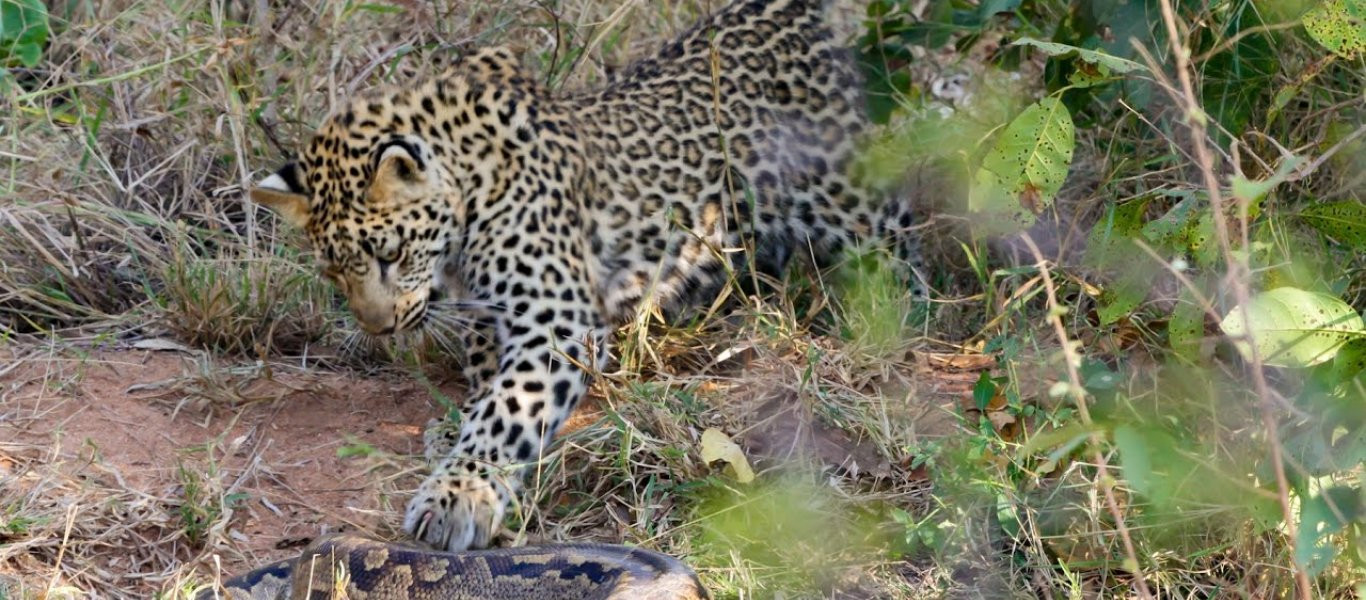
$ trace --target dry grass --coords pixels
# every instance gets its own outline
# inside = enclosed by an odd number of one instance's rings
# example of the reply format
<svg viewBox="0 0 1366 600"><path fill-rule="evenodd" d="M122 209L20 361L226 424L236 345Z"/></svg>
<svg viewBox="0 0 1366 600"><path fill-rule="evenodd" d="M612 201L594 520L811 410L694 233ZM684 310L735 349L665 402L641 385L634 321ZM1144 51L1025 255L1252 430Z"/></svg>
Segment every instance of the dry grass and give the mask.
<svg viewBox="0 0 1366 600"><path fill-rule="evenodd" d="M375 82L405 77L464 44L519 43L554 86L590 85L707 10L703 3L639 4L582 0L551 9L510 2L429 4L396 12L383 5L323 3L253 4L120 1L76 6L60 19L42 66L16 72L22 88L5 101L20 109L0 116L4 200L0 207L0 318L17 365L35 349L85 365L87 350L107 344L207 350L171 379L127 382L136 394L166 409L186 427L282 402L281 395L255 389L266 370L233 366L263 360L276 366L357 364L338 350L355 346L372 360L376 350L351 338L332 290L319 284L293 249L298 239L241 199L243 185L277 163L345 93ZM884 595L908 586L902 561L885 559L878 515L891 505L912 509L927 489L923 479L900 478L910 427L871 386L894 370L827 346L778 299L684 330L645 332L652 367L631 358L600 387L602 416L568 437L544 463L519 521L523 540L600 539L644 544L691 558L723 595L846 589ZM211 457L229 449L220 443L163 457L155 464L157 487L128 479L129 465L80 461L81 451L65 445L17 445L1 447L0 572L15 582L3 596L180 597L211 573L211 556L242 544L241 482L272 475L269 461L224 467ZM764 403L755 386L775 392L808 423L831 417L880 462L876 479L849 467L832 476L821 457L805 457L801 468L774 461L757 464L790 473L759 489L738 487L695 457L700 429L719 426L738 437L760 425L747 413ZM79 374L54 388L25 369L9 374L9 390L47 389L38 405L0 400L0 418L23 432L82 388ZM816 542L787 536L777 555L763 539L790 528L771 514L798 508L800 520L831 511L850 514L840 546L811 551ZM380 451L384 467L361 474L378 482L382 506L401 502L418 461ZM727 550L736 535L750 537L744 552ZM375 449L347 442L350 450L370 457ZM737 356L710 365L730 345Z"/></svg>
<svg viewBox="0 0 1366 600"><path fill-rule="evenodd" d="M398 513L422 466L410 431L457 399L440 347L376 345L354 333L333 291L315 278L294 234L241 199L244 186L280 161L333 105L356 89L409 76L473 43L514 42L554 87L592 86L717 4L716 0L378 3L117 1L68 4L39 68L15 70L19 84L0 106L0 385L0 441L0 599L41 597L180 598L219 574L215 560L237 569L288 553L297 539L344 526L395 538ZM539 466L511 528L516 542L592 540L641 544L685 558L721 598L1124 597L1140 594L1127 558L1138 557L1154 597L1263 598L1287 593L1293 581L1286 542L1274 528L1252 527L1234 496L1256 495L1214 464L1251 468L1258 413L1242 394L1237 364L1187 372L1160 363L1163 341L1144 318L1107 328L1095 324L1094 272L1080 265L1088 231L1108 198L1201 187L1181 161L1190 140L1171 132L1179 113L1163 103L1112 128L1085 128L1058 210L1032 231L1040 256L1018 241L973 239L955 213L960 173L936 161L990 135L1037 87L1039 64L1013 80L952 53L939 58L973 74L977 95L942 132L909 117L874 158L911 183L917 201L938 211L926 227L937 302L913 308L878 268L862 260L820 278L797 272L760 298L735 290L727 307L696 321L665 326L646 317L618 334L618 369L601 377L590 409ZM1206 462L1186 475L1226 483L1172 504L1149 503L1124 481L1097 475L1117 465L1112 447L1075 441L1126 421L1198 423L1176 457ZM73 406L105 399L92 388L128 395L117 407L160 411L169 430L131 439L175 439L148 462L106 457L91 430L139 428L116 413L82 421ZM1068 378L1058 338L1081 340L1089 361L1073 378L1093 377L1095 364L1133 364L1114 385L1125 402L1095 398L1100 426L1080 429L1070 399L1049 389ZM1336 103L1285 108L1302 148L1318 149L1342 134L1329 126L1337 112L1359 115L1360 97L1332 89ZM718 428L745 447L761 478L747 486L698 458L697 442L705 428ZM1304 193L1344 199L1360 190L1361 154L1343 152L1300 187ZM131 348L176 350L192 357L168 372L150 374L117 365ZM1162 275L1141 314L1165 315L1180 292L1174 278ZM1352 597L1354 571L1339 567L1315 583L1324 596ZM323 432L290 428L317 405L344 415ZM296 454L270 454L274 426L300 436ZM1365 276L1341 292L1358 307L1366 296ZM335 472L310 466L309 453L335 458ZM1135 176L1130 156L1164 166ZM1257 146L1243 160L1254 166L1275 149ZM244 534L264 517L281 530ZM931 75L943 64L929 57L913 66ZM95 372L119 385L90 388ZM925 114L935 98L908 99ZM1340 268L1366 273L1358 256Z"/></svg>

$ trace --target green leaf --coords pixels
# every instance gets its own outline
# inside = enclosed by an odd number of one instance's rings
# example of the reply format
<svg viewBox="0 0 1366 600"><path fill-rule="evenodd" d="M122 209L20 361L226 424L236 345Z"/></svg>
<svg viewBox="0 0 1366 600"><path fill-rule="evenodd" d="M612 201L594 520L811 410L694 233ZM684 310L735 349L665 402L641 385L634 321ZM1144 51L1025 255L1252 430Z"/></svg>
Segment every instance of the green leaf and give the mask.
<svg viewBox="0 0 1366 600"><path fill-rule="evenodd" d="M382 14L395 14L404 12L404 8L400 6L394 6L372 3L365 3L354 6L356 10L364 11Z"/></svg>
<svg viewBox="0 0 1366 600"><path fill-rule="evenodd" d="M1000 13L1015 12L1019 7L1023 0L983 0L979 5L978 14L979 18L986 20Z"/></svg>
<svg viewBox="0 0 1366 600"><path fill-rule="evenodd" d="M994 380L987 371L983 371L979 376L978 380L975 384L972 392L975 405L979 411L985 411L996 394L998 388Z"/></svg>
<svg viewBox="0 0 1366 600"><path fill-rule="evenodd" d="M1353 58L1356 53L1366 49L1366 3L1361 0L1325 0L1316 7L1305 14L1303 18L1303 24L1311 38L1330 51L1344 58Z"/></svg>
<svg viewBox="0 0 1366 600"><path fill-rule="evenodd" d="M1153 472L1151 452L1148 441L1139 429L1130 425L1124 425L1115 429L1113 436L1116 447L1119 449L1121 465L1125 479L1134 490L1140 494L1150 496L1153 491Z"/></svg>
<svg viewBox="0 0 1366 600"><path fill-rule="evenodd" d="M1333 373L1337 381L1344 382L1354 378L1359 373L1366 371L1366 339L1354 339L1343 345L1335 356L1333 366Z"/></svg>
<svg viewBox="0 0 1366 600"><path fill-rule="evenodd" d="M1353 308L1335 296L1288 287L1281 287L1258 294L1248 302L1246 323L1241 307L1234 307L1221 322L1221 328L1229 337L1242 338L1236 342L1240 352L1250 358L1253 350L1246 337L1251 335L1258 354L1266 364L1285 367L1306 367L1332 360L1342 345L1353 339L1366 338L1366 325Z"/></svg>
<svg viewBox="0 0 1366 600"><path fill-rule="evenodd" d="M1104 289L1100 299L1100 305L1097 312L1101 325L1109 325L1115 323L1128 316L1146 299L1152 282L1150 271L1144 270L1122 271L1118 278Z"/></svg>
<svg viewBox="0 0 1366 600"><path fill-rule="evenodd" d="M1015 537L1019 536L1022 529L1022 526L1018 511L1015 506L1011 501L1007 494L1001 493L997 495L997 501L996 512L997 520L1004 532L1011 537Z"/></svg>
<svg viewBox="0 0 1366 600"><path fill-rule="evenodd" d="M866 9L867 16L875 19L883 17L891 13L893 9L893 3L887 0L876 0L870 2Z"/></svg>
<svg viewBox="0 0 1366 600"><path fill-rule="evenodd" d="M1214 217L1209 211L1203 211L1195 223L1188 232L1187 241L1188 249L1199 265L1208 267L1214 264L1220 257L1220 248L1216 238Z"/></svg>
<svg viewBox="0 0 1366 600"><path fill-rule="evenodd" d="M1342 244L1355 249L1366 249L1366 204L1351 200L1338 202L1312 205L1300 211L1299 216L1305 223L1327 236Z"/></svg>
<svg viewBox="0 0 1366 600"><path fill-rule="evenodd" d="M1104 362L1093 360L1086 360L1079 371L1083 382L1083 388L1092 393L1114 390L1120 382L1120 376L1109 368Z"/></svg>
<svg viewBox="0 0 1366 600"><path fill-rule="evenodd" d="M1168 322L1168 341L1176 355L1192 363L1201 361L1201 342L1204 337L1204 311L1189 290L1184 290Z"/></svg>
<svg viewBox="0 0 1366 600"><path fill-rule="evenodd" d="M1319 495L1304 500L1300 514L1300 521L1297 531L1298 539L1296 545L1295 560L1313 578L1329 566L1337 553L1337 549L1329 538L1344 529L1346 525L1366 516L1366 503L1360 489L1346 486L1339 486L1323 490Z"/></svg>
<svg viewBox="0 0 1366 600"><path fill-rule="evenodd" d="M1100 220L1092 229L1088 237L1086 261L1088 265L1099 269L1126 267L1134 258L1133 238L1144 230L1142 220L1151 198L1141 198L1127 203L1108 206L1106 217Z"/></svg>
<svg viewBox="0 0 1366 600"><path fill-rule="evenodd" d="M14 60L27 67L36 67L41 58L41 53L49 34L49 21L47 9L42 0L0 0L0 67Z"/></svg>
<svg viewBox="0 0 1366 600"><path fill-rule="evenodd" d="M379 453L378 449L371 445L365 442L353 439L352 443L339 446L336 451L337 457L343 459L359 457L367 457L375 455Z"/></svg>
<svg viewBox="0 0 1366 600"><path fill-rule="evenodd" d="M1192 193L1185 193L1179 202L1160 217L1149 222L1142 229L1143 236L1152 243L1171 249L1187 250L1184 246L1188 230L1194 217L1198 214L1198 210L1202 205L1202 197Z"/></svg>
<svg viewBox="0 0 1366 600"><path fill-rule="evenodd" d="M1103 68L1102 75L1107 76L1111 74L1124 74L1137 71L1147 71L1146 67L1139 63L1096 50L1087 49L1060 43L1044 41L1026 37L1013 41L1011 45L1023 45L1032 46L1053 57L1064 57L1075 56L1082 61Z"/></svg>
<svg viewBox="0 0 1366 600"><path fill-rule="evenodd" d="M1276 172L1266 179L1256 180L1250 180L1240 175L1235 175L1231 182L1231 190L1235 198L1247 203L1250 218L1254 218L1260 213L1260 203L1270 191L1286 181L1295 170L1304 162L1301 158L1292 156L1282 162L1277 168Z"/></svg>
<svg viewBox="0 0 1366 600"><path fill-rule="evenodd" d="M1086 261L1089 266L1108 273L1110 281L1103 287L1098 314L1102 325L1112 324L1129 315L1147 297L1156 266L1133 242L1143 231L1143 220L1150 198L1143 198L1110 207L1106 217L1093 227L1088 237Z"/></svg>
<svg viewBox="0 0 1366 600"><path fill-rule="evenodd" d="M1210 492L1213 488L1193 483L1200 480L1198 474L1199 466L1184 456L1178 449L1182 444L1159 428L1124 424L1113 430L1113 442L1119 453L1119 460L1124 478L1133 489L1161 510L1170 510L1186 502L1198 501L1201 494Z"/></svg>
<svg viewBox="0 0 1366 600"><path fill-rule="evenodd" d="M1001 132L975 175L969 198L969 211L993 218L993 225L1004 222L1006 231L1023 229L1034 222L1036 214L1049 207L1064 181L1071 163L1075 143L1073 123L1068 109L1057 98L1045 98L1027 108Z"/></svg>

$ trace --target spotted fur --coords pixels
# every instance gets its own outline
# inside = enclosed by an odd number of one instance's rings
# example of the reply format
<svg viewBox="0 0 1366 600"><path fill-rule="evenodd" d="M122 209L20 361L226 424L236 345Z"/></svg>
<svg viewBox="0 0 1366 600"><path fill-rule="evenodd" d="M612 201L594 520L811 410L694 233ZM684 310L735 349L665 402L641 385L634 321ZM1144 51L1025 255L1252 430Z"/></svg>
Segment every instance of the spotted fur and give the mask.
<svg viewBox="0 0 1366 600"><path fill-rule="evenodd" d="M884 198L859 181L855 150L867 131L857 71L824 24L822 0L743 0L721 9L602 89L566 96L552 95L525 73L513 53L500 47L477 51L443 75L411 86L366 91L327 119L298 158L261 183L251 196L307 230L325 274L341 287L360 326L377 335L423 327L435 293L472 307L475 324L464 337L473 398L463 410L459 434L429 434L428 453L436 465L407 508L404 527L422 541L451 551L488 545L526 467L539 456L588 388L591 369L606 359L609 328L628 319L646 302L671 314L714 298L730 273L750 267L776 273L795 256L820 266L834 262L844 249L881 243L911 267L917 262L908 206Z"/></svg>

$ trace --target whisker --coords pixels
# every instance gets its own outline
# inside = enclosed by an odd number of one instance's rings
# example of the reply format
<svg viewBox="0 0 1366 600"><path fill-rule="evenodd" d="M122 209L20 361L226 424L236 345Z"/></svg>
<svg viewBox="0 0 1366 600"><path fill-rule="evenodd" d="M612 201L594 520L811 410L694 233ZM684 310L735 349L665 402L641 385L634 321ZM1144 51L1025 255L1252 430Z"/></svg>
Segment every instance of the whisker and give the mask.
<svg viewBox="0 0 1366 600"><path fill-rule="evenodd" d="M438 326L424 328L425 340L447 355L458 356L457 349L457 345L450 334L453 333L450 329Z"/></svg>
<svg viewBox="0 0 1366 600"><path fill-rule="evenodd" d="M351 330L343 339L339 348L340 353L344 356L353 356L358 352L361 341L361 337L359 333Z"/></svg>

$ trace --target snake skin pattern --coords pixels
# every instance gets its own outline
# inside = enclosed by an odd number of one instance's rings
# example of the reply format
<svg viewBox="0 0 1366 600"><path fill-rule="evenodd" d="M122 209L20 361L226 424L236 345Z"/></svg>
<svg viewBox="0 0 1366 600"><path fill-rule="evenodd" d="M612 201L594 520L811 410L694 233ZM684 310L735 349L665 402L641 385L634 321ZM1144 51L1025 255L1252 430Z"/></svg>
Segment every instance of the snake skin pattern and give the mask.
<svg viewBox="0 0 1366 600"><path fill-rule="evenodd" d="M199 593L195 600L586 600L689 600L709 598L696 576L686 565L671 557L647 550L615 545L573 544L449 553L349 536L336 536L316 542L296 558L265 566Z"/></svg>

